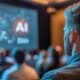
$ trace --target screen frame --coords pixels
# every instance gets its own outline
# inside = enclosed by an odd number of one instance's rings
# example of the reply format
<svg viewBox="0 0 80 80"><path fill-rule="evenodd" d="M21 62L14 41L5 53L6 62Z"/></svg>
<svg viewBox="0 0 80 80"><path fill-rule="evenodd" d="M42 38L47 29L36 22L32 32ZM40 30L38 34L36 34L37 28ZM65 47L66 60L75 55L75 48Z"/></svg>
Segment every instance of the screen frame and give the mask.
<svg viewBox="0 0 80 80"><path fill-rule="evenodd" d="M39 38L38 36L39 40L39 49L47 49L51 44L51 33L50 30L51 32L50 23L50 18L51 16L47 13L46 8L47 10L47 7L41 4L38 4L25 1L27 2L23 1L15 0L0 0L0 3L11 5L16 6L20 6L21 7L33 9L38 11L38 29L39 35L38 33Z"/></svg>

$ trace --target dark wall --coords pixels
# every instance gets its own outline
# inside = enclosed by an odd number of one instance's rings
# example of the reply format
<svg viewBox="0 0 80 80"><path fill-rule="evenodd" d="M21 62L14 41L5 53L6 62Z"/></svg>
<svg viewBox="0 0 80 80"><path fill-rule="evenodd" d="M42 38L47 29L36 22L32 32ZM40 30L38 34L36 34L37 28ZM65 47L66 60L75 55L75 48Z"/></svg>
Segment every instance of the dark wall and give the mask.
<svg viewBox="0 0 80 80"><path fill-rule="evenodd" d="M37 10L38 12L38 23L39 29L38 27L39 37L39 48L42 49L47 49L50 44L50 15L47 13L46 8L44 5L33 3L28 2L24 2L16 0L0 0L0 2L5 3L12 5L14 5L26 7Z"/></svg>
<svg viewBox="0 0 80 80"><path fill-rule="evenodd" d="M47 49L50 44L50 17L47 13L45 8L44 8L40 10L39 11L39 41L40 43L39 44L41 49L47 48L45 49Z"/></svg>

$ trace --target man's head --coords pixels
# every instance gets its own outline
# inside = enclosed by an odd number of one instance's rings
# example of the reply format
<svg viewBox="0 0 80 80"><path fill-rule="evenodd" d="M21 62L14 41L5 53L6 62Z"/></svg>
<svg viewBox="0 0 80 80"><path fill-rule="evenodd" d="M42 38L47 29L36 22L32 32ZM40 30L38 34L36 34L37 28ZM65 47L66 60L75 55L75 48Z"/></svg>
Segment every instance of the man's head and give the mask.
<svg viewBox="0 0 80 80"><path fill-rule="evenodd" d="M16 51L16 52L14 56L15 61L19 64L22 65L20 64L24 63L25 55L24 51L25 52L24 50L20 50Z"/></svg>
<svg viewBox="0 0 80 80"><path fill-rule="evenodd" d="M64 30L64 45L65 53L70 54L73 52L71 51L77 51L78 50L79 51L78 47L80 46L80 41L79 43L80 37L80 7L79 3L77 4L73 4L75 5L71 6L65 10L65 14L66 22Z"/></svg>

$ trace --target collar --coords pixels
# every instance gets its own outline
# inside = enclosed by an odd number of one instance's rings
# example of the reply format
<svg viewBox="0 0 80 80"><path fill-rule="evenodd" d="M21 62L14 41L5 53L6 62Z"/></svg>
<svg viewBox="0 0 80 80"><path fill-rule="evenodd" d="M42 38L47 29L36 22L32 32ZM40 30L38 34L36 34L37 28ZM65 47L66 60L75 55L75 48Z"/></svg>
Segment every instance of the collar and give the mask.
<svg viewBox="0 0 80 80"><path fill-rule="evenodd" d="M79 62L80 60L80 52L79 52L75 54L71 57L71 58L69 62L69 64L76 62Z"/></svg>

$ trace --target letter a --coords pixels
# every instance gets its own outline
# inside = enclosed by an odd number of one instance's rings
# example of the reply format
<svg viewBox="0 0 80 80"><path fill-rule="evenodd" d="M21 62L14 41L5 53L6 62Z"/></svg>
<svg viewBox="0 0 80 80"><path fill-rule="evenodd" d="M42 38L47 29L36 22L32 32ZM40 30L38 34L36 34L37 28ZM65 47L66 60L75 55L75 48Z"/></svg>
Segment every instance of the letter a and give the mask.
<svg viewBox="0 0 80 80"><path fill-rule="evenodd" d="M22 23L20 21L17 25L16 30L16 32L20 32L18 31L24 32L24 27Z"/></svg>

